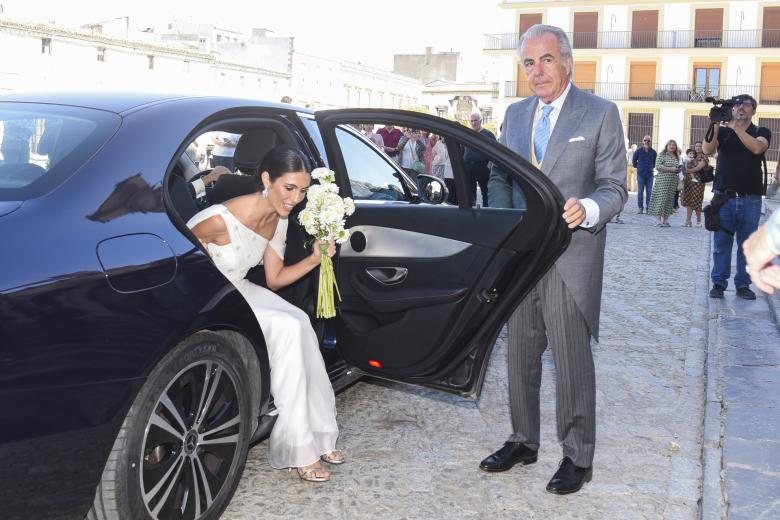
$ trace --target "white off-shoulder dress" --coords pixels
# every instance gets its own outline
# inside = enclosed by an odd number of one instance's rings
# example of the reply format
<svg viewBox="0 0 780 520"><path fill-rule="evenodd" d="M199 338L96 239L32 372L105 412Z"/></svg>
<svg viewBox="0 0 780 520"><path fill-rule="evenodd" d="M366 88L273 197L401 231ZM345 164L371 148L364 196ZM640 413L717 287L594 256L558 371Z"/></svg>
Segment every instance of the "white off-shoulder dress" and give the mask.
<svg viewBox="0 0 780 520"><path fill-rule="evenodd" d="M319 348L317 337L306 314L271 291L249 281L245 277L250 268L261 264L267 245L283 260L286 242L287 220L280 218L273 236L270 241L244 225L224 205L216 204L196 214L186 224L191 228L216 214L222 217L228 230L231 242L225 245L208 244L208 250L214 263L249 303L261 327L267 346L271 372L271 390L278 413L278 417L270 436L269 457L270 465L277 469L306 466L318 460L320 456L334 450L338 434L334 394Z"/></svg>

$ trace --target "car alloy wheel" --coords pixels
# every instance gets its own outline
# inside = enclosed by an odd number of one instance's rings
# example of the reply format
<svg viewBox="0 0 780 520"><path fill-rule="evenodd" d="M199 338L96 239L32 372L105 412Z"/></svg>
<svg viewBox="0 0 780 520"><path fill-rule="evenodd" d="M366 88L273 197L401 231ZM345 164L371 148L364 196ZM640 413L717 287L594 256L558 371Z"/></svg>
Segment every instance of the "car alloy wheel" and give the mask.
<svg viewBox="0 0 780 520"><path fill-rule="evenodd" d="M210 507L214 499L225 484L237 453L237 446L243 410L237 397L236 383L218 360L206 360L192 363L177 374L158 399L146 425L139 465L140 490L148 513L154 518L173 518L198 519Z"/></svg>

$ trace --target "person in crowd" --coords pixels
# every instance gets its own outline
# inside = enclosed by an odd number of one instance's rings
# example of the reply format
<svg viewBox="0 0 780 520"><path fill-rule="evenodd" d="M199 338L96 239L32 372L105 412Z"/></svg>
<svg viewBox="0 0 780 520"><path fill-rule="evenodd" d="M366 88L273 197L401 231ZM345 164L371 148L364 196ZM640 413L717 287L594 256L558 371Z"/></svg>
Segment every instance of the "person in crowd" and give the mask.
<svg viewBox="0 0 780 520"><path fill-rule="evenodd" d="M236 134L225 132L216 132L212 139L214 146L212 152L212 167L223 166L232 172L235 171L234 156L236 146L240 138L240 134Z"/></svg>
<svg viewBox="0 0 780 520"><path fill-rule="evenodd" d="M642 147L637 149L634 153L631 162L637 173L637 197L638 213L642 215L645 207L649 209L654 180L653 171L656 161L657 155L656 151L652 148L652 139L650 135L644 135L643 140Z"/></svg>
<svg viewBox="0 0 780 520"><path fill-rule="evenodd" d="M478 150L467 146L464 153L464 163L467 175L468 193L472 206L476 201L476 193L477 185L479 185L482 196L482 206L488 206L488 180L490 173L489 161L488 157ZM485 136L494 140L496 139L495 135L489 130L482 127L482 116L478 113L473 113L470 117L470 125L473 130Z"/></svg>
<svg viewBox="0 0 780 520"><path fill-rule="evenodd" d="M421 138L420 131L415 129L407 129L399 141L397 146L398 152L398 165L407 170L413 170L418 173L424 173L423 167L421 167L425 149L425 145Z"/></svg>
<svg viewBox="0 0 780 520"><path fill-rule="evenodd" d="M374 124L361 124L362 130L364 135L374 143L380 150L384 150L384 140L382 136L374 131Z"/></svg>
<svg viewBox="0 0 780 520"><path fill-rule="evenodd" d="M281 103L290 104L292 104L293 101L292 98L289 96L286 95L281 98Z"/></svg>
<svg viewBox="0 0 780 520"><path fill-rule="evenodd" d="M691 217L695 211L697 220L696 226L701 228L701 215L704 190L704 184L699 177L699 172L709 165L708 159L701 151L701 143L695 143L699 148L688 149L686 152L686 158L684 166L684 183L682 195L682 204L686 209L686 219L683 225L686 227L692 227Z"/></svg>
<svg viewBox="0 0 780 520"><path fill-rule="evenodd" d="M3 163L25 164L29 162L30 156L30 140L35 130L35 120L30 118L14 119L10 119L3 120L3 139L0 145L0 151L3 156Z"/></svg>
<svg viewBox="0 0 780 520"><path fill-rule="evenodd" d="M447 184L445 173L448 167L450 174L452 174L452 170L446 145L440 137L435 134L431 134L429 142L432 146L431 151L431 174L444 181L449 190L450 188L448 182Z"/></svg>
<svg viewBox="0 0 780 520"><path fill-rule="evenodd" d="M433 139L433 135L427 132L423 132L423 138L425 142L425 148L423 157L423 161L425 168L425 173L430 175L432 172L432 168L433 148L435 144Z"/></svg>
<svg viewBox="0 0 780 520"><path fill-rule="evenodd" d="M767 222L750 235L743 244L743 248L746 260L746 270L750 272L751 280L760 289L767 293L772 294L775 289L780 289L780 231L780 210L775 210Z"/></svg>
<svg viewBox="0 0 780 520"><path fill-rule="evenodd" d="M531 27L522 35L518 46L520 62L534 95L508 106L500 142L537 166L559 189L565 199L562 217L572 232L569 247L519 305L508 321L508 341L509 399L513 432L503 447L482 461L480 468L487 472L505 471L517 464L535 464L540 443L540 389L543 353L549 344L555 364L557 433L563 448L563 458L546 490L557 495L577 492L592 476L592 463L595 450L596 416L595 370L591 348L591 337L598 339L606 232L605 225L621 210L627 199L626 178L627 168L622 125L617 105L579 89L571 83L573 64L571 47L566 33L558 27L538 24ZM494 165L490 174L489 207L526 208L527 200L520 186Z"/></svg>
<svg viewBox="0 0 780 520"><path fill-rule="evenodd" d="M187 224L218 268L231 282L248 302L260 325L266 341L271 375L270 387L278 415L270 436L269 461L273 468L297 468L300 479L318 482L329 480L331 475L320 463L340 464L344 462L344 454L335 448L338 432L334 394L319 348L319 342L306 313L276 295L274 291L293 283L319 266L322 260L319 241L315 241L311 255L292 265L284 265L288 217L293 208L303 201L311 181L304 156L296 149L287 145L274 148L263 161L261 168L262 191L230 199L223 204L215 204L193 216ZM245 279L249 269L259 264L263 264L268 289ZM335 253L335 242L328 245L327 254L332 257Z"/></svg>
<svg viewBox="0 0 780 520"><path fill-rule="evenodd" d="M404 134L400 129L396 128L391 124L387 124L384 128L379 129L377 133L383 138L384 149L388 156L398 162L398 155L399 151L398 144Z"/></svg>
<svg viewBox="0 0 780 520"><path fill-rule="evenodd" d="M712 139L702 144L702 151L709 156L718 151L717 164L717 174L714 185L715 196L725 201L718 211L722 228L714 232L713 243L713 265L711 274L712 288L709 294L711 298L723 298L730 274L734 233L737 240L737 271L734 277L737 296L749 300L756 299L755 293L750 289L751 277L747 272L743 243L757 228L761 213L763 186L762 158L771 141L771 131L767 128L754 125L752 120L758 104L752 96L744 94L737 97L732 110L733 120L724 124L715 121Z"/></svg>
<svg viewBox="0 0 780 520"><path fill-rule="evenodd" d="M647 213L657 217L656 225L660 227L670 227L668 219L674 212L674 198L678 183L678 174L680 170L679 155L676 140L670 139L661 153L657 155L655 167L658 172L653 186Z"/></svg>

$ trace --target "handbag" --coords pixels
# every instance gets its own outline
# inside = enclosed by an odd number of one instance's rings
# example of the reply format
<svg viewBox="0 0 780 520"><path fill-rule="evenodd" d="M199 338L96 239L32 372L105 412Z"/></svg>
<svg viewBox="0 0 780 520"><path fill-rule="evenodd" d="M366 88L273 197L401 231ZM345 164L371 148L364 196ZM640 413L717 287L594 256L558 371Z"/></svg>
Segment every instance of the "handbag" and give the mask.
<svg viewBox="0 0 780 520"><path fill-rule="evenodd" d="M708 166L699 171L699 179L702 183L706 183L713 182L715 177L714 174L714 169L710 164Z"/></svg>
<svg viewBox="0 0 780 520"><path fill-rule="evenodd" d="M412 162L411 168L421 174L425 174L426 173L425 168L425 166L423 162L419 160L417 160Z"/></svg>
<svg viewBox="0 0 780 520"><path fill-rule="evenodd" d="M721 207L726 203L729 197L723 194L715 194L712 198L709 205L705 206L702 211L704 213L705 227L708 231L712 231L714 232L720 230L731 236L735 235L733 231L722 226L719 212Z"/></svg>

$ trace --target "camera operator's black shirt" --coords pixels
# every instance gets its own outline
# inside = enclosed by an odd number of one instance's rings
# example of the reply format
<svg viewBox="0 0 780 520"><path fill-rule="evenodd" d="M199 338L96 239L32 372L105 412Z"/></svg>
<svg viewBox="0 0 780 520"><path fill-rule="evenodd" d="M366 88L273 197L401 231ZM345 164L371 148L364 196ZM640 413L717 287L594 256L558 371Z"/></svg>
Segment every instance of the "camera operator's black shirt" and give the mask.
<svg viewBox="0 0 780 520"><path fill-rule="evenodd" d="M717 161L715 189L723 191L729 190L743 193L761 195L763 191L763 179L762 154L757 155L751 152L742 142L732 129L720 126L717 139L719 143ZM771 131L764 127L756 127L753 123L746 129L747 133L754 137L762 136L771 144Z"/></svg>

